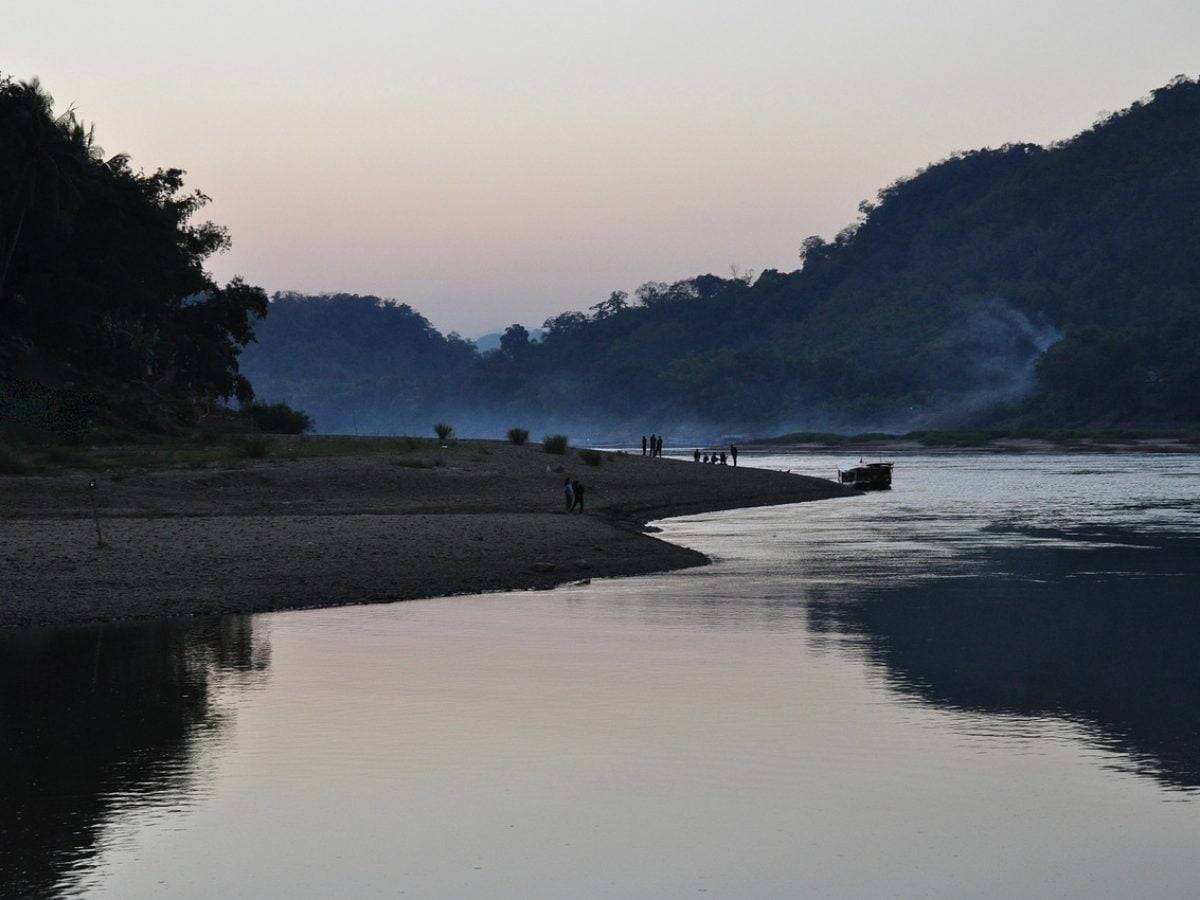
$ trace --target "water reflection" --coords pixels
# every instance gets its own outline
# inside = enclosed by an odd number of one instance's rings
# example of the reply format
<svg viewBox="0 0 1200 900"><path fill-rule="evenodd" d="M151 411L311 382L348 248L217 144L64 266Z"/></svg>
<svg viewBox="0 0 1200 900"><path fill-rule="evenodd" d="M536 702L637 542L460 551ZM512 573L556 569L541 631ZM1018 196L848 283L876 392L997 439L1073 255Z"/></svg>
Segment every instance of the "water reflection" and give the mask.
<svg viewBox="0 0 1200 900"><path fill-rule="evenodd" d="M976 561L987 574L869 588L852 601L841 599L808 605L809 628L817 634L839 633L859 637L857 644L897 690L937 705L976 713L1060 717L1082 724L1092 739L1128 758L1133 769L1173 788L1200 790L1200 612L1196 588L1200 580L1200 548L1194 538L1152 537L1108 530L1104 551L1075 549L1068 545L988 548Z"/></svg>
<svg viewBox="0 0 1200 900"><path fill-rule="evenodd" d="M0 866L0 883L8 896L44 896L84 867L97 851L111 817L139 803L173 804L184 801L195 759L194 738L199 730L218 731L227 724L216 697L220 683L260 680L270 660L266 644L247 616L71 630L18 632L5 635L0 653Z"/></svg>
<svg viewBox="0 0 1200 900"><path fill-rule="evenodd" d="M1116 455L1085 465L1072 456L904 456L897 467L896 491L843 503L759 510L679 521L668 526L667 537L724 557L714 575L753 584L758 615L804 614L813 646L861 654L901 696L980 716L1054 717L1080 724L1079 737L1125 758L1129 769L1177 790L1200 791L1200 493L1200 457ZM750 458L757 465L821 475L840 464L836 457L794 455Z"/></svg>
<svg viewBox="0 0 1200 900"><path fill-rule="evenodd" d="M0 636L0 894L34 895L66 890L125 898L170 893L241 896L249 883L259 895L582 896L750 895L1187 896L1200 876L1195 850L1200 834L1200 671L1200 512L1193 487L1200 461L954 459L907 460L892 495L686 518L663 523L663 536L716 556L713 567L531 592L194 622ZM785 459L779 465L829 470L825 460Z"/></svg>

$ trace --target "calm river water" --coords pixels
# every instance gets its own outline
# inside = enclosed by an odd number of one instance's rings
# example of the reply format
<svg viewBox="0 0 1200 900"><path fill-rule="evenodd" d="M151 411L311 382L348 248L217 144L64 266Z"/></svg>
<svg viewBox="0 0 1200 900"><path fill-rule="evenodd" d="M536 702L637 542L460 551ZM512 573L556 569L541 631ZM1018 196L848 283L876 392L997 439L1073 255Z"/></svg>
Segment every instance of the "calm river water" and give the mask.
<svg viewBox="0 0 1200 900"><path fill-rule="evenodd" d="M661 897L666 896L1195 896L1200 880L1200 456L906 456L898 457L895 491L859 498L691 517L661 523L664 537L714 555L716 564L691 571L532 592L155 625L16 634L0 638L0 893L215 896ZM829 477L844 457L774 456L745 461Z"/></svg>

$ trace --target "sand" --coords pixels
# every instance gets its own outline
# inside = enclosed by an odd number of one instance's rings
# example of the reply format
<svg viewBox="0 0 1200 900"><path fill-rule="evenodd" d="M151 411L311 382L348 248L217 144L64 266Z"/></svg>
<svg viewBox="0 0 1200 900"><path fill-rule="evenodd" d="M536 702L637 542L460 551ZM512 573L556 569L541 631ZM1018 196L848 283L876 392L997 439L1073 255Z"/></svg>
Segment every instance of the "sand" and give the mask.
<svg viewBox="0 0 1200 900"><path fill-rule="evenodd" d="M538 447L467 441L435 452L259 462L235 468L173 469L97 476L95 496L105 546L97 548L86 472L0 478L0 629L319 607L511 589L545 588L587 578L649 573L705 564L705 556L644 534L645 522L674 515L847 496L852 493L832 482L768 471L609 454L600 468L585 467L575 455L549 456ZM586 484L587 514L566 514L561 483L567 473Z"/></svg>

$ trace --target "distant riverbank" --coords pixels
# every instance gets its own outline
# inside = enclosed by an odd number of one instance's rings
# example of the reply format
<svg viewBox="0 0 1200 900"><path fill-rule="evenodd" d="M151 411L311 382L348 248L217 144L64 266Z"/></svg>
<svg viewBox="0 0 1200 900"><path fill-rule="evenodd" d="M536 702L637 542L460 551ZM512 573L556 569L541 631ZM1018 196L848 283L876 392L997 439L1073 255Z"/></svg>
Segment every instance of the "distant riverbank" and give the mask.
<svg viewBox="0 0 1200 900"><path fill-rule="evenodd" d="M652 538L642 528L652 519L710 511L848 496L850 492L829 481L756 469L713 466L605 452L600 467L586 466L572 449L560 456L498 442L461 440L448 446L378 439L377 452L324 457L273 458L156 469L116 468L100 473L75 469L49 475L0 477L0 629L329 606L510 589L545 588L590 577L641 574L705 564L704 555ZM567 474L586 485L587 516L565 514L561 482ZM98 548L92 510L93 493L105 546Z"/></svg>
<svg viewBox="0 0 1200 900"><path fill-rule="evenodd" d="M1178 431L1048 429L1028 429L1012 431L968 430L915 431L899 434L873 432L850 435L816 432L801 432L744 441L743 449L782 452L826 451L831 450L878 452L951 452L958 451L1108 453L1200 453L1200 432Z"/></svg>

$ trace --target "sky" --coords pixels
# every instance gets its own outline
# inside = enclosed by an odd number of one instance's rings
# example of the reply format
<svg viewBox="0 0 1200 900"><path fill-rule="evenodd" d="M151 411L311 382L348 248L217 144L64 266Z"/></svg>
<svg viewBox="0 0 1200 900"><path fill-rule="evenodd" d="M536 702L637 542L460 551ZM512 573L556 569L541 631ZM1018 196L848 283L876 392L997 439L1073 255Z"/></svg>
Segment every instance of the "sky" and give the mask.
<svg viewBox="0 0 1200 900"><path fill-rule="evenodd" d="M127 152L140 167L177 166L213 200L206 216L230 228L234 247L209 265L220 280L239 274L269 290L369 292L409 302L438 326L472 336L516 321L531 324L651 280L670 281L708 272L793 270L806 235L834 235L879 188L959 149L1065 138L1199 65L1200 4L1192 0L1133 2L901 2L897 0L689 2L685 0L510 2L367 0L162 0L56 1L50 7L3 0L0 71L20 79L38 75L61 109L74 104L108 153Z"/></svg>

